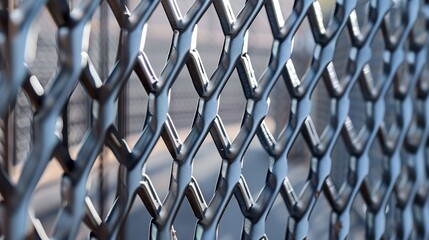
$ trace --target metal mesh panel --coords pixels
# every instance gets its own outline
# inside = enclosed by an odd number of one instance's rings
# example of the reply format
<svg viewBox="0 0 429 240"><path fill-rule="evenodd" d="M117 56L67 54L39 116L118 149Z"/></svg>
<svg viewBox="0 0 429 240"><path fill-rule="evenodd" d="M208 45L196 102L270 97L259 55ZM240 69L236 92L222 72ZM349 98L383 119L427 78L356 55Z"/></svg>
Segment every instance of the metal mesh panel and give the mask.
<svg viewBox="0 0 429 240"><path fill-rule="evenodd" d="M428 7L424 0L375 1L307 0L294 1L258 0L237 1L217 0L177 1L173 0L147 1L94 0L68 1L0 1L0 170L0 236L9 239L40 238L70 239L90 237L101 239L130 238L129 233L147 234L150 239L215 239L241 239L368 238L429 239L428 140L429 86L426 62L428 43L427 33ZM231 130L229 123L240 119L240 128ZM236 235L228 233L230 227L240 229Z"/></svg>

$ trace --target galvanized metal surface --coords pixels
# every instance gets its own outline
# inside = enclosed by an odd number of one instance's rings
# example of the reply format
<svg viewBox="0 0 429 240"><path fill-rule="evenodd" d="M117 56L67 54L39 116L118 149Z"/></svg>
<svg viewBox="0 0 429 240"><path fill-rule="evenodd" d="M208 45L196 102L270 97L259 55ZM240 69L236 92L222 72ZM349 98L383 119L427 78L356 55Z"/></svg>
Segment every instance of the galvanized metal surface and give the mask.
<svg viewBox="0 0 429 240"><path fill-rule="evenodd" d="M0 115L4 129L11 120L19 91L24 91L33 108L31 150L16 180L12 179L6 163L0 164L0 233L7 239L23 239L27 236L49 237L29 209L32 196L50 161L58 161L63 171L60 193L62 201L51 237L57 239L75 239L83 222L90 230L94 238L104 239L117 237L134 201L141 201L153 219L150 228L150 239L169 239L175 237L173 223L180 207L187 197L197 221L194 239L216 239L218 225L227 206L236 198L244 218L242 239L266 239L266 220L275 201L280 196L290 216L284 230L286 239L304 239L312 226L308 222L321 195L325 196L332 210L329 231L331 238L345 239L351 230L350 217L355 199L362 197L367 207L365 234L368 239L392 238L414 238L429 239L428 139L429 103L426 59L428 47L427 28L427 2L416 0L392 1L338 1L328 9L321 2L310 0L295 1L291 13L286 13L277 0L247 0L238 13L233 10L228 0L196 0L186 13L174 0L156 1L140 1L131 9L118 0L106 1L120 27L120 40L115 64L106 78L101 78L91 62L88 52L89 35L87 31L93 15L103 1L85 0L72 6L66 1L27 0L14 4L2 3L0 33L1 75L0 84ZM58 29L57 36L58 64L54 76L44 88L27 67L25 56L31 24L44 7L48 9ZM116 198L106 219L101 218L86 190L88 178L104 144L110 149L119 165ZM133 72L137 75L148 96L145 122L141 121L142 130L136 143L131 149L123 138L123 124L115 128L117 113L123 110L117 100ZM180 140L169 114L170 91L179 74L187 69L199 98L192 128L184 141ZM76 155L71 157L66 134L58 130L68 117L63 112L78 83L82 85L92 100L92 121ZM172 29L171 47L163 70L158 76L145 52L146 25L155 9L161 3ZM197 25L209 8L215 8L224 36L224 44L218 66L211 76L207 75L199 54ZM222 92L234 71L238 72L246 102L241 128L236 136L229 136L218 113ZM205 199L193 174L194 158L205 138L212 138L219 153L220 170L215 191L210 199ZM269 63L260 77L256 79L247 46L253 40L248 30L255 18L265 10L271 28L264 31L273 38ZM269 157L269 165L265 183L258 196L252 196L242 172L244 154L254 138L258 138ZM149 155L161 137L173 158L168 192L164 200L160 199L145 169ZM302 135L312 155L305 186L300 194L292 186L288 172L289 153L299 135ZM280 111L289 112L289 121L275 138L265 121L270 105L270 94L278 81L286 84L291 104L276 104ZM297 32L306 20L310 25L315 46L310 64L304 74L297 73L298 60L291 59ZM311 115L313 92L326 87L325 97L329 98L329 120L323 132L317 130ZM344 73L339 72L333 60L340 37L344 32L350 37L351 44ZM343 141L349 157L340 159L347 171L340 187L335 185L331 177L338 169L334 168L335 145ZM358 90L365 104L365 122L359 130L354 127L350 97ZM370 152L375 145L381 145L381 157L376 159ZM382 63L374 63L372 55L379 50L383 52ZM374 173L371 162L380 161L381 170ZM373 44L381 33L382 44ZM16 141L7 132L6 142ZM382 176L375 182L373 174Z"/></svg>

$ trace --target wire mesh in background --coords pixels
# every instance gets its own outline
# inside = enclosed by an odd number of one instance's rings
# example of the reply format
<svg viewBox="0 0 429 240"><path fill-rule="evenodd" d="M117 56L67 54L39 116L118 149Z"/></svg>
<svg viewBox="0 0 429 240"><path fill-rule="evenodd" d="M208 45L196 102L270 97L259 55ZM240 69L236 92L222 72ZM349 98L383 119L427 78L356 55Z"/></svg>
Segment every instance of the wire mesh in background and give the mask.
<svg viewBox="0 0 429 240"><path fill-rule="evenodd" d="M1 1L0 143L1 164L0 185L0 235L10 239L20 239L26 236L44 238L84 238L91 235L96 238L144 236L154 239L195 239L325 238L428 238L427 141L428 88L426 59L427 53L427 6L425 1L335 1L329 0L279 1L275 0L229 1L85 1Z"/></svg>

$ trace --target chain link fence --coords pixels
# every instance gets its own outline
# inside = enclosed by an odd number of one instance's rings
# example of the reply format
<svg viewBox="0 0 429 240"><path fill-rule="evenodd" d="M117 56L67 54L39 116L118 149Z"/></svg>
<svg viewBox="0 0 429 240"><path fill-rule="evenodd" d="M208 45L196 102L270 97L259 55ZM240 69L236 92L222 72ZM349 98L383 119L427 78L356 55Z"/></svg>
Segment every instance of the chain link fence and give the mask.
<svg viewBox="0 0 429 240"><path fill-rule="evenodd" d="M70 1L0 1L0 226L0 236L9 239L39 238L44 239L107 238L194 239L294 239L313 238L356 239L405 238L428 239L429 202L428 191L428 86L426 61L428 44L427 31L428 7L426 1L416 0L369 1L313 0L291 1L265 0L230 1L226 0Z"/></svg>

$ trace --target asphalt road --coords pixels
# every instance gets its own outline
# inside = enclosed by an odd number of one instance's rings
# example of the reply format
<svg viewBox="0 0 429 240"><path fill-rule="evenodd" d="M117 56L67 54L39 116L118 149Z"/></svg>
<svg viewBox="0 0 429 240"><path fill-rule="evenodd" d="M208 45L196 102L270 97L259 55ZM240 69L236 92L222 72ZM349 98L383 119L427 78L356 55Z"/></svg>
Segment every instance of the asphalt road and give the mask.
<svg viewBox="0 0 429 240"><path fill-rule="evenodd" d="M202 190L205 199L208 203L214 191L215 184L220 166L221 159L211 140L206 140L195 158L194 171L194 176ZM59 175L44 181L34 194L32 204L39 219L48 233L51 228L60 205L59 182ZM257 139L254 139L244 158L244 163L242 172L254 198L263 186L268 165L268 157L260 145ZM149 158L146 171L150 177L160 198L163 199L167 193L172 159L165 147L161 142L155 148ZM151 218L138 197L135 202L125 225L125 239L147 239ZM240 239L243 221L243 217L239 209L237 202L233 196L219 224L218 239L232 240ZM310 232L309 239L328 239L330 213L331 209L322 193L310 219ZM282 199L278 198L271 211L267 220L266 231L270 239L284 239L287 223L288 213ZM173 225L179 239L192 239L197 219L194 215L186 199L184 200ZM116 187L117 163L113 160L108 160L105 165L104 178L105 196L104 200L106 213L112 203ZM296 158L289 166L288 174L295 189L301 189L305 182L308 171L308 161L302 159L303 163L299 163ZM98 201L98 168L94 167L88 186L88 193L95 205ZM352 236L363 238L362 220L356 219ZM78 239L87 239L89 231L83 224ZM362 199L358 199L356 204L358 210Z"/></svg>

